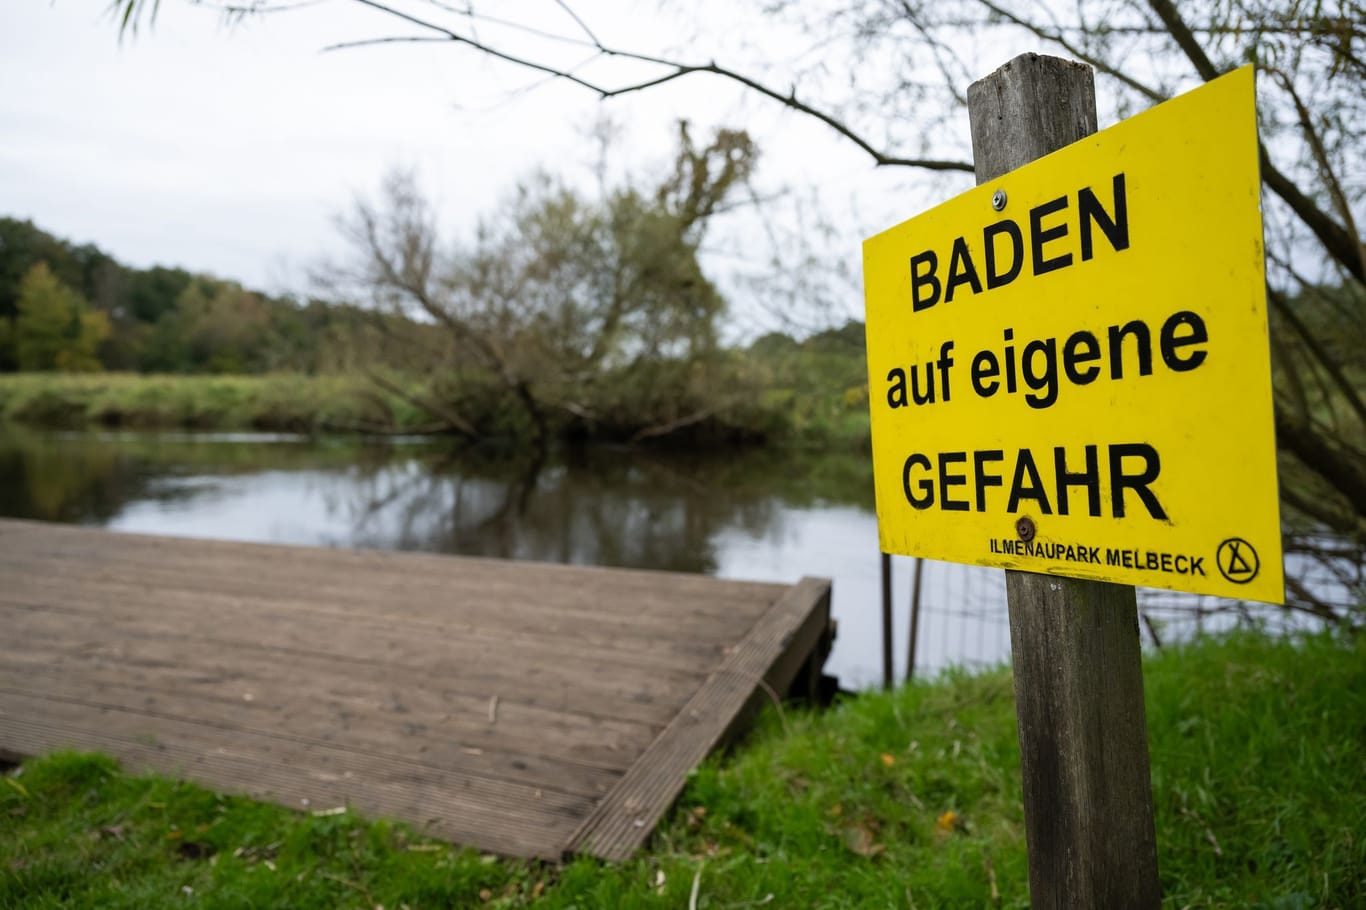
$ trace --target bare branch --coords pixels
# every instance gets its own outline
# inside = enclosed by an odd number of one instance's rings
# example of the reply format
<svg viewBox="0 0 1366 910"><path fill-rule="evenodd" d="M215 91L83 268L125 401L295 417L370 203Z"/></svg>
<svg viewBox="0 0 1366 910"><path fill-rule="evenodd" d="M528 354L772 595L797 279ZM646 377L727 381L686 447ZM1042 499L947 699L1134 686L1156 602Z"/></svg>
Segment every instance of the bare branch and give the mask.
<svg viewBox="0 0 1366 910"><path fill-rule="evenodd" d="M445 37L427 36L388 36L379 38L360 39L336 43L324 46L321 51L325 53L360 48L371 46L391 44L418 44L423 43L448 44L451 39Z"/></svg>
<svg viewBox="0 0 1366 910"><path fill-rule="evenodd" d="M1320 365L1330 376L1344 398L1361 421L1366 426L1366 407L1352 382L1348 379L1335 359L1325 351L1282 294L1268 286L1267 293L1273 308L1293 329Z"/></svg>
<svg viewBox="0 0 1366 910"><path fill-rule="evenodd" d="M1342 219L1349 239L1356 247L1359 259L1366 265L1366 247L1362 243L1361 236L1355 224L1350 205L1330 161L1325 147L1308 109L1288 76L1279 70L1271 70L1281 83L1282 87L1294 104L1301 129L1315 162L1326 185L1330 196Z"/></svg>
<svg viewBox="0 0 1366 910"><path fill-rule="evenodd" d="M609 87L588 81L567 70L509 53L425 19L401 11L376 0L352 0L358 3L438 34L445 40L464 45L498 59L570 82L595 93L604 100L662 85L693 74L708 73L721 76L823 123L867 153L878 166L904 166L940 171L973 171L970 163L959 161L895 156L880 150L846 124L832 115L798 99L794 89L785 93L766 85L751 77L712 61L705 64L686 64L660 57L608 47L595 41L594 46L601 55L657 65L671 70L663 75L623 86ZM367 43L377 44L401 42L405 39L396 37L333 46L352 47Z"/></svg>
<svg viewBox="0 0 1366 910"><path fill-rule="evenodd" d="M592 44L600 48L602 47L602 43L583 20L565 0L555 0L556 4L568 14L584 33Z"/></svg>
<svg viewBox="0 0 1366 910"><path fill-rule="evenodd" d="M628 441L632 444L671 434L677 431L702 422L728 407L732 402L727 401L703 408L693 413L666 423L642 429L633 435Z"/></svg>
<svg viewBox="0 0 1366 910"><path fill-rule="evenodd" d="M377 371L366 369L364 373L369 380L392 394L425 412L445 421L446 428L456 431L470 438L477 438L478 434L470 423L456 412L427 397L406 390L398 384L390 381Z"/></svg>
<svg viewBox="0 0 1366 910"><path fill-rule="evenodd" d="M1333 488L1344 495L1357 515L1366 515L1366 475L1359 457L1345 453L1329 445L1305 424L1293 418L1284 411L1277 411L1275 419L1277 441L1280 447L1292 453L1307 466L1332 484Z"/></svg>
<svg viewBox="0 0 1366 910"><path fill-rule="evenodd" d="M1157 15L1169 33L1190 61L1202 79L1209 81L1218 77L1221 73L1208 56L1182 18L1171 0L1149 0L1149 5Z"/></svg>
<svg viewBox="0 0 1366 910"><path fill-rule="evenodd" d="M1319 239L1333 258L1360 282L1366 282L1366 268L1360 242L1354 242L1352 235L1329 215L1323 211L1284 174L1275 167L1264 145L1261 149L1263 178L1267 185L1282 198ZM1202 78L1208 82L1221 74L1182 19L1171 0L1149 0L1149 4Z"/></svg>
<svg viewBox="0 0 1366 910"><path fill-rule="evenodd" d="M936 38L916 14L914 9L907 0L902 0L901 7L904 16L929 47L934 57L936 65L945 84L957 104L965 108L967 104L965 89L960 89L959 85L964 86L971 80L950 72L947 59L956 56L945 46L944 42Z"/></svg>
<svg viewBox="0 0 1366 910"><path fill-rule="evenodd" d="M1300 494L1293 484L1281 483L1279 494L1282 501L1306 517L1325 527L1342 527L1344 517L1333 508L1335 501L1322 497Z"/></svg>
<svg viewBox="0 0 1366 910"><path fill-rule="evenodd" d="M602 92L603 97L613 97L661 85L695 73L712 73L734 81L752 90L822 122L864 151L880 166L903 166L940 171L972 171L972 165L966 162L938 159L906 158L890 155L875 148L872 144L836 118L798 99L792 90L785 94L733 70L711 62L703 65L666 64L674 67L674 71L657 78ZM621 56L641 60L654 60L636 54L604 49L604 53L613 56Z"/></svg>
<svg viewBox="0 0 1366 910"><path fill-rule="evenodd" d="M584 47L596 47L595 42L534 27L521 22L474 11L472 0L468 0L464 8L459 7L437 0L425 0L437 8L465 18L471 21L471 34L480 41L472 23L480 22L494 25L552 41Z"/></svg>
<svg viewBox="0 0 1366 910"><path fill-rule="evenodd" d="M375 0L353 0L351 1L393 16L416 26L436 32L452 42L465 45L497 59L560 78L602 95L602 89L576 76L571 72L553 67L499 50L486 43L468 37L432 22L399 10Z"/></svg>
<svg viewBox="0 0 1366 910"><path fill-rule="evenodd" d="M1167 95L1137 80L1105 61L1088 53L1075 43L1064 36L1061 30L1050 31L1013 13L990 0L976 0L985 8L1042 39L1056 44L1081 61L1090 65L1098 71L1109 75L1154 102L1167 101Z"/></svg>
<svg viewBox="0 0 1366 910"><path fill-rule="evenodd" d="M1359 282L1366 283L1366 272L1360 243L1354 241L1349 233L1303 193L1295 183L1272 164L1264 144L1261 148L1262 176L1264 181L1312 231L1335 261Z"/></svg>

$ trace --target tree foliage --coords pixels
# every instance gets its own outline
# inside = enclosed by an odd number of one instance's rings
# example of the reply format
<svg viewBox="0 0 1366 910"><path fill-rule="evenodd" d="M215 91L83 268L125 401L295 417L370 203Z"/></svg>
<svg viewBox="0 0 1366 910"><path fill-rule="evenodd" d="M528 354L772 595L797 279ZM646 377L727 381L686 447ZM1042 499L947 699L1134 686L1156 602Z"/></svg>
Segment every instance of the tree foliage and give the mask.
<svg viewBox="0 0 1366 910"><path fill-rule="evenodd" d="M0 372L27 369L93 368L181 373L292 370L315 372L335 366L365 322L357 308L312 301L303 303L246 289L236 283L165 266L140 269L124 266L96 246L67 242L26 221L0 217ZM49 280L80 299L89 337L101 336L95 346L62 368L50 356L20 360L16 346L23 284L41 263Z"/></svg>
<svg viewBox="0 0 1366 910"><path fill-rule="evenodd" d="M723 298L699 266L698 251L708 220L751 174L758 152L743 131L719 130L705 148L696 146L683 124L673 171L651 190L624 184L593 199L542 173L522 184L495 214L481 223L471 243L447 243L441 238L434 212L410 174L391 174L378 204L360 203L344 226L356 254L353 263L331 270L342 278L341 292L412 323L410 349L422 358L422 371L441 380L425 407L454 430L472 436L487 435L479 420L459 412L473 385L493 385L517 407L537 439L545 440L553 409L591 424L616 419L596 406L608 385L649 387L658 381L660 364L672 364L677 382L700 378L716 353ZM662 423L687 422L692 414L658 412ZM437 337L422 328L425 324L442 330Z"/></svg>
<svg viewBox="0 0 1366 910"><path fill-rule="evenodd" d="M109 335L109 324L105 313L91 310L82 297L55 277L45 262L39 262L28 270L19 283L13 331L13 352L20 368L27 370L58 370L72 372L100 370L101 366L98 356L99 344Z"/></svg>

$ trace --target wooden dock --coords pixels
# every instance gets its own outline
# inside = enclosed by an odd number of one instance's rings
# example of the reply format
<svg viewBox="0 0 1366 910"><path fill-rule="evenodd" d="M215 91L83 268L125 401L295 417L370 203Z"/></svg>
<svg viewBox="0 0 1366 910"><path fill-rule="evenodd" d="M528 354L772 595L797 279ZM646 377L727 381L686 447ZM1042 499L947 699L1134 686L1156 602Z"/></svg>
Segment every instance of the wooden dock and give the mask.
<svg viewBox="0 0 1366 910"><path fill-rule="evenodd" d="M0 520L0 753L19 758L60 749L99 750L121 759L130 770L152 769L215 788L313 811L348 805L367 814L402 819L425 833L491 852L556 860L575 852L622 860L643 843L682 789L688 771L742 726L768 695L815 685L831 636L828 581L808 578L791 587L685 575L389 552L336 550L163 538L36 522Z"/></svg>

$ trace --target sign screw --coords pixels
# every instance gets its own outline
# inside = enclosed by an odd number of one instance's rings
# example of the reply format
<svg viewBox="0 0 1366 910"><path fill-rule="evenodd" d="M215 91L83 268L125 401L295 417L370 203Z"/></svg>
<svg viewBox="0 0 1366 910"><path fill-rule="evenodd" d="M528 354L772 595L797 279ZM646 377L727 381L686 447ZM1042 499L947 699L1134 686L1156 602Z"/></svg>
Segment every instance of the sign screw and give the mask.
<svg viewBox="0 0 1366 910"><path fill-rule="evenodd" d="M991 202L994 210L999 211L1003 210L1006 204L1007 198L1006 194L1004 190L998 189L993 193Z"/></svg>
<svg viewBox="0 0 1366 910"><path fill-rule="evenodd" d="M1027 516L1019 518L1015 524L1016 532L1021 540L1025 542L1029 542L1035 537L1036 529L1034 521Z"/></svg>

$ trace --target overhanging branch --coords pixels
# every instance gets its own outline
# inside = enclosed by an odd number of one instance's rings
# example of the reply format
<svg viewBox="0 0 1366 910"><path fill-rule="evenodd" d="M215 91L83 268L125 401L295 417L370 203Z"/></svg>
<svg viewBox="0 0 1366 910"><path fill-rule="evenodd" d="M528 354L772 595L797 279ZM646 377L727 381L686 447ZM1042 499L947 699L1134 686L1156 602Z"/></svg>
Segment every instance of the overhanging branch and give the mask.
<svg viewBox="0 0 1366 910"><path fill-rule="evenodd" d="M798 98L794 89L784 92L773 88L752 77L714 62L692 64L610 47L591 37L590 44L600 56L631 60L663 67L668 71L655 77L620 86L609 86L584 79L571 71L501 50L485 42L375 0L352 0L357 3L434 33L440 37L398 36L332 45L327 50L387 43L425 43L447 41L463 45L500 60L561 79L593 92L603 99L616 97L658 86L695 74L707 73L720 76L821 122L868 154L878 166L905 166L937 171L960 171L970 173L973 169L971 163L954 160L897 156L881 150L839 118ZM593 33L580 23L586 35Z"/></svg>
<svg viewBox="0 0 1366 910"><path fill-rule="evenodd" d="M1366 283L1361 247L1346 229L1320 208L1271 162L1264 144L1260 149L1264 181L1312 231L1332 257L1360 282ZM1222 74L1205 52L1170 0L1149 0L1149 4L1203 80L1210 81Z"/></svg>

